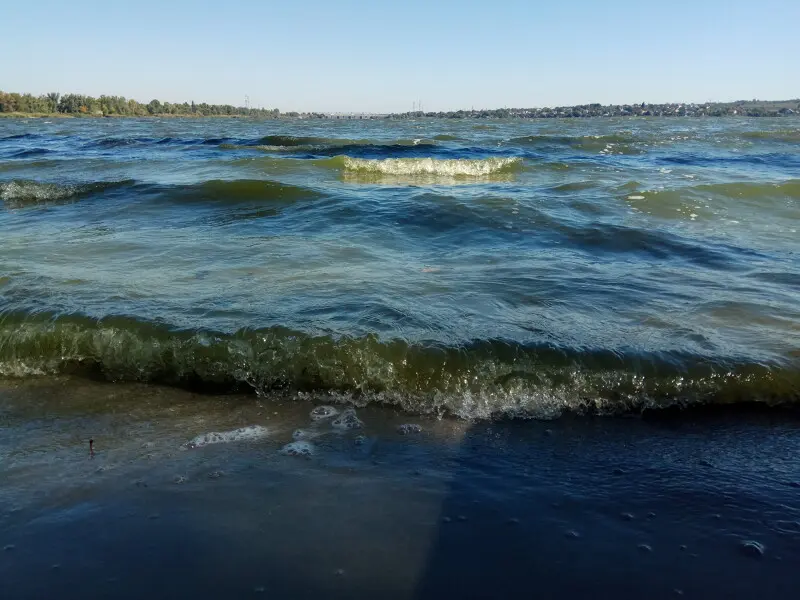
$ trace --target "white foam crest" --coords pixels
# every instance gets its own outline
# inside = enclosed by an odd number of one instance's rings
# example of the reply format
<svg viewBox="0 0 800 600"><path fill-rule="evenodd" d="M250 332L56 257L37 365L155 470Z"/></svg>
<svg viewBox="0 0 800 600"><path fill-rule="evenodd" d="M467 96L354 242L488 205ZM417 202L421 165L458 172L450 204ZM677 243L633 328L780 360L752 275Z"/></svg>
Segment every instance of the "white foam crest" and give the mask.
<svg viewBox="0 0 800 600"><path fill-rule="evenodd" d="M358 158L344 157L344 168L349 171L363 173L381 175L401 175L416 176L420 175L454 177L481 177L507 170L521 163L521 159L514 157L496 157L484 159L450 159L416 158L362 159Z"/></svg>
<svg viewBox="0 0 800 600"><path fill-rule="evenodd" d="M253 425L229 431L223 432L211 432L197 436L184 445L188 448L197 448L213 444L247 441L252 441L264 438L269 435L269 430L265 427L257 425Z"/></svg>
<svg viewBox="0 0 800 600"><path fill-rule="evenodd" d="M11 182L0 183L0 199L6 202L13 202L22 200L45 201L57 200L70 197L79 191L79 187L72 185L58 185L50 183L45 183L29 181L9 181Z"/></svg>

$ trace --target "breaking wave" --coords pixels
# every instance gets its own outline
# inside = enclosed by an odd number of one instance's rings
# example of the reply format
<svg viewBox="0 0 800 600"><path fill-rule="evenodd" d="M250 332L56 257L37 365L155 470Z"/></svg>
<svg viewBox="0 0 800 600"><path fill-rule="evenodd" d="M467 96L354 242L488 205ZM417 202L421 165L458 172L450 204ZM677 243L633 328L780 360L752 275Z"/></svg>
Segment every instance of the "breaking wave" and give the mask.
<svg viewBox="0 0 800 600"><path fill-rule="evenodd" d="M46 183L27 180L13 180L8 182L0 182L0 199L8 206L15 207L71 201L123 188L134 190L141 197L155 197L161 202L175 201L182 202L228 201L229 202L289 200L320 197L320 193L306 187L289 185L269 180L212 180L190 185L166 185L138 183L133 180L71 184Z"/></svg>
<svg viewBox="0 0 800 600"><path fill-rule="evenodd" d="M112 189L133 185L133 181L129 180L113 182L96 182L80 184L62 184L39 182L28 180L14 180L6 182L0 182L0 200L12 207L55 202L76 199Z"/></svg>
<svg viewBox="0 0 800 600"><path fill-rule="evenodd" d="M256 331L244 330L231 334L208 331L176 331L162 325L125 318L110 318L99 321L82 317L7 313L0 322L0 375L10 377L37 374L72 374L117 381L141 381L180 386L207 392L252 391L265 396L313 393L359 406L371 403L389 404L414 413L450 414L465 418L520 417L549 418L568 412L588 414L613 414L659 408L758 402L772 406L800 403L800 367L790 356L785 364L768 365L674 353L649 354L530 345L504 340L478 340L452 345L380 339L376 336L352 337L315 336L279 327Z"/></svg>
<svg viewBox="0 0 800 600"><path fill-rule="evenodd" d="M399 176L417 176L474 177L484 177L503 172L512 172L522 164L522 160L517 157L497 157L481 159L446 159L424 158L404 158L366 159L344 156L339 158L339 165L346 171L367 174Z"/></svg>

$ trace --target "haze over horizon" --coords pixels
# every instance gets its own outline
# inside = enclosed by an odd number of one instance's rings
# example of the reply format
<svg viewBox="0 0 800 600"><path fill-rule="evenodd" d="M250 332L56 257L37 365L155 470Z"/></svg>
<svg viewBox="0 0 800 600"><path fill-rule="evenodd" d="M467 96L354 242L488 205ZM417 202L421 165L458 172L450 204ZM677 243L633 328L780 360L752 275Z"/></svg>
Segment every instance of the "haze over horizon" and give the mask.
<svg viewBox="0 0 800 600"><path fill-rule="evenodd" d="M66 4L43 0L32 9L21 4L4 6L0 52L6 58L0 66L0 90L40 94L50 92L123 95L146 103L151 99L243 105L247 95L251 106L288 110L338 112L405 112L422 101L425 111L554 105L729 101L753 98L779 100L800 97L800 62L793 58L800 3L783 0L765 0L756 6L741 0L694 2L675 0L666 5L614 0L600 4L586 0L536 6L520 0L496 4L468 0L431 3L409 0L401 6L349 0L332 3L310 0L302 4L257 3L233 0L225 4L179 0L169 3L142 0L135 4L110 1L99 10L77 10Z"/></svg>

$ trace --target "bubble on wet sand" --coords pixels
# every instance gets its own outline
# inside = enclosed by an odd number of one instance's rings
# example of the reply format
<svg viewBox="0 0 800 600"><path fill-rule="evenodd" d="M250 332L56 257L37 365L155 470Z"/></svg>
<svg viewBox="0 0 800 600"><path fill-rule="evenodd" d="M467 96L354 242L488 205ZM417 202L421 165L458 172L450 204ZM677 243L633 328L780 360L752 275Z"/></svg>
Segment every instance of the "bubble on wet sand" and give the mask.
<svg viewBox="0 0 800 600"><path fill-rule="evenodd" d="M422 427L417 424L402 424L397 427L397 432L402 435L416 434L422 432Z"/></svg>
<svg viewBox="0 0 800 600"><path fill-rule="evenodd" d="M320 434L316 432L303 429L296 429L292 434L292 439L296 441L303 440L309 440L318 437Z"/></svg>
<svg viewBox="0 0 800 600"><path fill-rule="evenodd" d="M287 444L281 449L281 453L288 456L296 456L309 457L313 455L315 450L314 445L307 441L299 440L301 441L295 441Z"/></svg>
<svg viewBox="0 0 800 600"><path fill-rule="evenodd" d="M335 419L331 423L334 428L345 430L363 428L363 423L357 416L355 410L351 408L344 411Z"/></svg>
<svg viewBox="0 0 800 600"><path fill-rule="evenodd" d="M211 432L200 435L187 442L184 447L189 449L198 448L209 445L215 444L257 440L265 437L269 434L269 430L265 427L257 425L253 425L229 431L223 432Z"/></svg>
<svg viewBox="0 0 800 600"><path fill-rule="evenodd" d="M321 405L323 406L318 406L311 410L310 415L311 420L322 420L330 418L335 416L340 413L336 408L326 405Z"/></svg>

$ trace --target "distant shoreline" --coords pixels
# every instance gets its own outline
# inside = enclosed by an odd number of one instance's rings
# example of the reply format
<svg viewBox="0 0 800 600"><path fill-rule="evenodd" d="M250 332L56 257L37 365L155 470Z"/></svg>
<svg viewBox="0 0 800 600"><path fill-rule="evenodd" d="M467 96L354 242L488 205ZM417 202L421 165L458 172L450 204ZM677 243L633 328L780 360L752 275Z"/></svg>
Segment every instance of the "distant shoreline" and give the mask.
<svg viewBox="0 0 800 600"><path fill-rule="evenodd" d="M0 117L23 118L140 118L242 118L263 120L284 119L317 119L350 120L378 119L399 120L429 118L465 119L537 119L570 118L637 117L783 117L800 115L800 99L773 101L755 100L726 102L633 104L603 105L598 103L556 107L479 109L434 112L414 110L400 113L379 113L283 112L277 109L242 107L191 102L177 103L161 102L155 99L146 104L119 96L101 96L97 98L82 95L53 93L37 96L0 91Z"/></svg>
<svg viewBox="0 0 800 600"><path fill-rule="evenodd" d="M259 117L251 117L239 115L212 115L190 114L164 114L142 115L101 115L79 114L57 113L26 113L20 112L6 113L0 112L0 118L17 118L38 119L45 118L68 119L136 118L152 119L153 118L213 118L236 119L264 119Z"/></svg>

